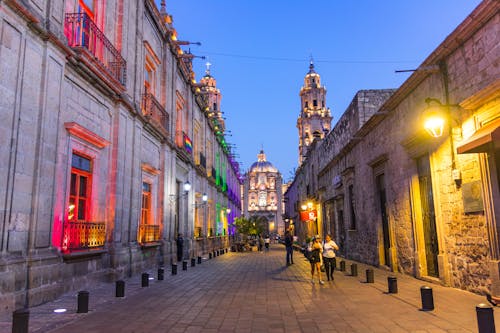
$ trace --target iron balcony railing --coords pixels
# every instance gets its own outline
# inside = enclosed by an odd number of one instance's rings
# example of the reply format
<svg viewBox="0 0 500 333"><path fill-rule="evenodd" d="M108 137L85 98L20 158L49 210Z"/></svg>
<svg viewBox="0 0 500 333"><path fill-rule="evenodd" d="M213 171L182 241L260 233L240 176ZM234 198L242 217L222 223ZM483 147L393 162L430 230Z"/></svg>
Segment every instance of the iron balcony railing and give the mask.
<svg viewBox="0 0 500 333"><path fill-rule="evenodd" d="M169 115L163 107L151 93L147 93L142 95L142 111L144 115L154 123L164 129L168 132L169 130Z"/></svg>
<svg viewBox="0 0 500 333"><path fill-rule="evenodd" d="M65 35L68 40L69 47L79 47L84 48L99 61L113 78L119 81L122 85L126 85L126 62L119 51L117 50L93 21L86 13L67 13L65 17Z"/></svg>
<svg viewBox="0 0 500 333"><path fill-rule="evenodd" d="M93 222L81 221L75 222L65 222L64 229L63 250L68 251L83 250L101 247L103 247L105 243L106 233L106 229L105 222Z"/></svg>
<svg viewBox="0 0 500 333"><path fill-rule="evenodd" d="M139 225L139 240L138 238L139 243L143 244L145 243L156 242L160 240L160 226L158 225L147 225L141 224L143 225Z"/></svg>

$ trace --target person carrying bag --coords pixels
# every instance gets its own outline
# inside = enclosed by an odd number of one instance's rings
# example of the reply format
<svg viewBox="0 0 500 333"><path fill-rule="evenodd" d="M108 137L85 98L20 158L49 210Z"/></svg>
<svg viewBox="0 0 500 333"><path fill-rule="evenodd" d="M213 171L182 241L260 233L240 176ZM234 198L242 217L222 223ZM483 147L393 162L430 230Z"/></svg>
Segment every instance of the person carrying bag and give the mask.
<svg viewBox="0 0 500 333"><path fill-rule="evenodd" d="M338 245L332 240L330 235L326 235L324 243L322 249L323 249L322 254L323 261L324 265L324 270L327 276L327 281L333 281L334 279L333 273L335 268L335 251L339 249Z"/></svg>

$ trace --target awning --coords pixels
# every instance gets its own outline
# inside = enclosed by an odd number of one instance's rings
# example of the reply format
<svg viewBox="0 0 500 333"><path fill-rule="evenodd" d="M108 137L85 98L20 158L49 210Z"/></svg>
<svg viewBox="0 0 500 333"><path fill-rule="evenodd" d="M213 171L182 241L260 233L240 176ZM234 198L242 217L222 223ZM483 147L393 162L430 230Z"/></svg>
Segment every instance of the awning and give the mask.
<svg viewBox="0 0 500 333"><path fill-rule="evenodd" d="M489 149L493 148L500 148L500 118L479 129L469 138L463 142L460 146L457 147L457 151L459 154L472 153L481 153L488 152Z"/></svg>

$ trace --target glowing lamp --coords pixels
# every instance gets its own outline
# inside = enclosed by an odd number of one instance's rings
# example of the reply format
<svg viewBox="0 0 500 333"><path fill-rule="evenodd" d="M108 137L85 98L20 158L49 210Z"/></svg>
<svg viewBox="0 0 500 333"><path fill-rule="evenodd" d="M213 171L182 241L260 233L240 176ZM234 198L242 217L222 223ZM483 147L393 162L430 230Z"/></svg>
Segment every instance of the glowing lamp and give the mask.
<svg viewBox="0 0 500 333"><path fill-rule="evenodd" d="M208 197L206 193L203 193L202 198L202 200L205 204L208 200Z"/></svg>
<svg viewBox="0 0 500 333"><path fill-rule="evenodd" d="M443 134L444 125L445 121L440 115L436 114L432 115L428 115L425 120L424 123L424 129L433 137L441 137Z"/></svg>
<svg viewBox="0 0 500 333"><path fill-rule="evenodd" d="M190 185L189 181L186 181L183 186L183 188L185 192L189 192L191 189L191 183Z"/></svg>
<svg viewBox="0 0 500 333"><path fill-rule="evenodd" d="M302 210L306 210L307 209L307 205L306 204L302 204L301 207Z"/></svg>

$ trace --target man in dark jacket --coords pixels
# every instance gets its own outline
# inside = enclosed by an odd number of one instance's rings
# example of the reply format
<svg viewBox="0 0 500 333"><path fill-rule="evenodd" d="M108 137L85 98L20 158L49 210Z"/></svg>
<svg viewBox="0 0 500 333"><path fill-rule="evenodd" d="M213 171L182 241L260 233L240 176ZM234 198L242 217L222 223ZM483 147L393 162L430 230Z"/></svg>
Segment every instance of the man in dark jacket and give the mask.
<svg viewBox="0 0 500 333"><path fill-rule="evenodd" d="M183 234L178 234L178 236L176 240L177 250L177 261L182 261L183 257L183 245L184 241L182 235Z"/></svg>
<svg viewBox="0 0 500 333"><path fill-rule="evenodd" d="M292 264L293 264L293 238L289 231L288 230L285 234L285 240L284 240L286 248L286 265L288 266Z"/></svg>

